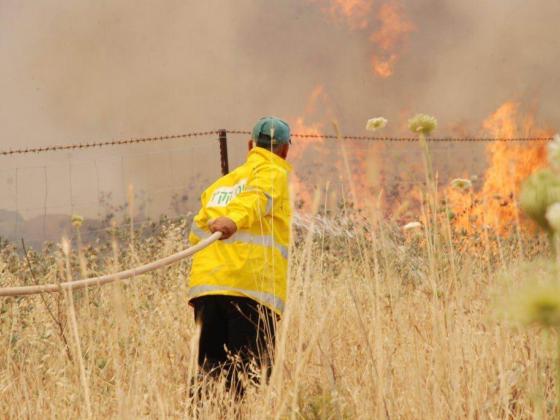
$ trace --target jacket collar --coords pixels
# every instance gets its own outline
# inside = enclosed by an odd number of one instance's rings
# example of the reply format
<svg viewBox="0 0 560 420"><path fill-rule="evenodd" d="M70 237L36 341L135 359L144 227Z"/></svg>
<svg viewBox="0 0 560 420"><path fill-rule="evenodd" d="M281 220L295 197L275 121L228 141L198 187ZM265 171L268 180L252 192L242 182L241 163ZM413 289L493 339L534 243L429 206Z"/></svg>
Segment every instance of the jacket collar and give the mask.
<svg viewBox="0 0 560 420"><path fill-rule="evenodd" d="M253 147L249 153L248 160L253 159L259 159L270 161L275 164L278 165L284 169L289 172L292 170L292 165L284 159L269 151L263 148L259 147Z"/></svg>

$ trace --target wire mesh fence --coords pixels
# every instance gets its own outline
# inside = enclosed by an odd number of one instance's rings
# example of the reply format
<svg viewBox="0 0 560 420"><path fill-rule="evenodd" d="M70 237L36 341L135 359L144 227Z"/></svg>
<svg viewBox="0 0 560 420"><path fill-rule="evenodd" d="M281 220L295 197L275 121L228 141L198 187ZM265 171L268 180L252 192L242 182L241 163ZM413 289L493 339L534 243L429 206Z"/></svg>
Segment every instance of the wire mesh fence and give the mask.
<svg viewBox="0 0 560 420"><path fill-rule="evenodd" d="M43 242L57 240L63 235L72 235L71 215L76 214L84 217L84 240L94 239L97 233L108 230L115 223L120 224L127 223L131 216L137 225L151 219L156 219L163 215L173 217L187 212L194 207L203 188L221 173L220 164L216 157L218 150L216 141L190 141L161 143L157 146L135 143L127 148L117 147L100 151L93 148L73 149L72 153L52 159L52 153L32 152L33 156L4 158L3 167L0 171L0 236L11 241L18 241L22 238L34 247L39 247ZM215 135L207 135L206 140L215 139Z"/></svg>

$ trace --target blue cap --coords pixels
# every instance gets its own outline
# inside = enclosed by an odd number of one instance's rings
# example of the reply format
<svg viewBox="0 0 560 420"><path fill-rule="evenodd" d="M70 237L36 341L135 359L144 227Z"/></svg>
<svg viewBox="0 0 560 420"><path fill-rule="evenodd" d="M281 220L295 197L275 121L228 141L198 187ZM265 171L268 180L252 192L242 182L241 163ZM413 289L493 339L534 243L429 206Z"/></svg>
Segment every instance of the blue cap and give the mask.
<svg viewBox="0 0 560 420"><path fill-rule="evenodd" d="M276 117L264 117L259 120L254 127L252 133L252 138L258 146L272 146L284 144L291 144L291 139L290 128L286 122Z"/></svg>

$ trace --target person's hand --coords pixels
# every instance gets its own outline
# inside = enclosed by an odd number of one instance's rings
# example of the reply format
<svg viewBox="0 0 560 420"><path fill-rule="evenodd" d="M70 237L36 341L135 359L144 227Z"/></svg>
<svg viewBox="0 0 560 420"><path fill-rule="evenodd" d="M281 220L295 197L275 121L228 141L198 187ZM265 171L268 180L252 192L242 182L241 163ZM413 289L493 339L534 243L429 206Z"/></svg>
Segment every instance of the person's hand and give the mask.
<svg viewBox="0 0 560 420"><path fill-rule="evenodd" d="M219 231L223 233L221 240L227 239L233 235L237 230L237 226L234 221L226 217L222 217L212 220L208 222L208 227L210 232L214 233Z"/></svg>

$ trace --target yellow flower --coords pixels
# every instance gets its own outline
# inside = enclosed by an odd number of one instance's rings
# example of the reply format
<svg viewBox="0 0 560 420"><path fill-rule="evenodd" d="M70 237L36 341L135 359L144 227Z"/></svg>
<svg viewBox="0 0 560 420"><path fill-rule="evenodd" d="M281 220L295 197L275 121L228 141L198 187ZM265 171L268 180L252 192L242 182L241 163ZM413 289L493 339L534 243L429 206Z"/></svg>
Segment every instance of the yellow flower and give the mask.
<svg viewBox="0 0 560 420"><path fill-rule="evenodd" d="M467 190L471 188L472 188L472 184L471 180L467 179L455 178L457 179L453 179L450 183L452 187L461 190Z"/></svg>
<svg viewBox="0 0 560 420"><path fill-rule="evenodd" d="M437 119L431 116L424 114L418 114L411 118L408 122L410 130L415 133L421 133L425 135L429 135L434 130L437 128Z"/></svg>
<svg viewBox="0 0 560 420"><path fill-rule="evenodd" d="M72 225L77 229L79 229L81 226L84 220L85 219L81 216L77 214L73 214L75 215L72 215L71 220Z"/></svg>
<svg viewBox="0 0 560 420"><path fill-rule="evenodd" d="M383 128L387 125L388 121L388 120L383 117L377 117L368 120L366 126L366 130L374 132L375 131Z"/></svg>

